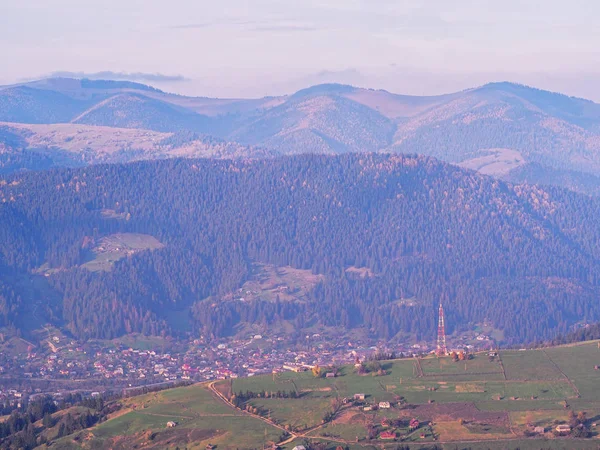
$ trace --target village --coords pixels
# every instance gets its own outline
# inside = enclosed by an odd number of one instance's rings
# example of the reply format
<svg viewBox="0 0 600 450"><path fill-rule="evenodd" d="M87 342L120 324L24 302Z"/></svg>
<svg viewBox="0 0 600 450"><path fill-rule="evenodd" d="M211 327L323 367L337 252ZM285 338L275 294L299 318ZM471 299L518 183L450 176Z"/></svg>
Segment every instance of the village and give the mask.
<svg viewBox="0 0 600 450"><path fill-rule="evenodd" d="M17 407L23 396L42 393L84 392L88 393L119 389L127 389L164 383L197 382L244 377L288 371L306 370L316 366L324 366L350 364L358 358L363 359L376 352L383 351L402 357L427 354L435 349L426 343L386 345L366 339L351 338L341 335L337 337L315 333L304 336L299 343L283 334L267 336L257 334L241 339L222 340L209 342L201 337L184 342L177 341L168 343L156 341L147 342L142 339L138 342L93 341L81 343L57 332L39 346L11 352L0 352L0 403ZM475 345L467 344L463 346L474 349L480 335L476 333L470 338Z"/></svg>

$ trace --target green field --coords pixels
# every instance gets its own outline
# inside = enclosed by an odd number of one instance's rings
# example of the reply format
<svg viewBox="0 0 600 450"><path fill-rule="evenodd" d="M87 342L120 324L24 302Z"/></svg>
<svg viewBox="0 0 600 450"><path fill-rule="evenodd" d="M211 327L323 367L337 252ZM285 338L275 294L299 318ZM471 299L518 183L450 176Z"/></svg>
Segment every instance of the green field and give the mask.
<svg viewBox="0 0 600 450"><path fill-rule="evenodd" d="M325 442L332 450L339 445L353 449L393 448L401 443L410 445L410 449L439 447L446 449L598 449L600 442L600 394L595 387L600 381L600 371L593 368L600 363L600 350L596 341L578 345L526 351L501 351L499 356L491 360L486 353L477 354L469 361L453 362L451 358L426 357L420 360L406 359L382 362L386 374L378 376L356 374L353 366L344 367L337 378L316 378L311 372L297 373L291 372L216 382L212 392L211 385L202 384L153 393L120 401L122 409L106 422L54 443L52 448L193 448L204 449L209 442L219 449L259 448L269 442L279 442L286 431L293 433L282 447L289 450L307 440ZM585 424L591 432L591 439L557 438L551 433L555 426L568 420L569 411L587 413ZM391 409L364 410L364 406L377 405L383 401L392 403ZM242 392L241 406L237 409L226 400ZM527 438L535 426L545 427L543 435ZM365 402L353 403L353 395L365 393ZM295 398L277 397L277 391L297 394ZM409 428L410 419L419 419L417 430ZM177 427L166 429L167 421L177 421ZM396 441L384 439L386 431L396 437ZM327 416L337 406L333 418Z"/></svg>
<svg viewBox="0 0 600 450"><path fill-rule="evenodd" d="M564 373L578 388L582 397L588 400L595 400L600 401L600 389L598 389L598 380L600 377L600 371L594 369L594 365L600 365L600 350L597 343L593 342L585 345L572 346L552 348L546 349L546 353L551 360L560 367Z"/></svg>
<svg viewBox="0 0 600 450"><path fill-rule="evenodd" d="M505 351L501 352L501 357L506 373L507 379L512 380L564 380L564 377L543 350L530 350L528 351Z"/></svg>
<svg viewBox="0 0 600 450"><path fill-rule="evenodd" d="M156 250L164 247L164 245L154 237L149 235L134 233L119 233L103 237L98 244L89 251L88 260L81 267L93 272L102 271L110 271L116 262L128 256L141 251L148 250Z"/></svg>
<svg viewBox="0 0 600 450"><path fill-rule="evenodd" d="M501 367L497 361L491 361L483 355L470 360L455 362L450 358L430 358L421 360L421 366L425 376L437 376L441 375L446 378L450 376L455 376L459 377L466 376L477 376L480 374L486 374L486 379L490 379L490 374L493 379L504 379Z"/></svg>

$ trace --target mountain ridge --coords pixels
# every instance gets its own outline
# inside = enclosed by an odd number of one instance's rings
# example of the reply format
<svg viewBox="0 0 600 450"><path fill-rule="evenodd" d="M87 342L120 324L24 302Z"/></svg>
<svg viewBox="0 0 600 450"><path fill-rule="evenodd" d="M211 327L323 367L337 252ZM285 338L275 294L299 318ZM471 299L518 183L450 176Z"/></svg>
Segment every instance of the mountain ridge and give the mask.
<svg viewBox="0 0 600 450"><path fill-rule="evenodd" d="M236 330L258 323L290 326L299 332L315 323L328 327L361 328L375 338L387 340L405 332L432 339L438 300L445 297L449 332L486 321L504 332L508 344L547 338L570 331L577 322L600 320L600 255L599 200L560 189L507 183L424 156L354 153L342 155L303 155L251 160L173 159L12 174L0 180L0 267L5 283L0 323L21 328L32 307L11 280L32 277L41 279L56 302L41 315L81 339L116 337L132 331L148 334L200 333L214 338L235 335ZM240 300L239 289L251 280L257 265L294 269L297 276L312 275L311 287L299 298L260 292L253 298ZM137 252L114 262L108 271L89 271L89 249L115 235L145 236L163 246L158 250ZM186 320L172 324L166 311L176 311ZM375 276L358 277L351 268L359 268ZM409 305L397 301L403 298L416 299Z"/></svg>
<svg viewBox="0 0 600 450"><path fill-rule="evenodd" d="M495 82L458 92L434 96L410 96L340 84L322 84L306 88L289 95L256 99L214 99L203 97L188 97L164 92L143 84L108 80L51 79L0 88L0 121L11 123L59 123L80 122L93 126L106 126L163 132L194 132L249 146L256 146L278 154L367 152L412 153L426 154L456 164L476 167L478 161L497 149L506 149L509 155L517 155L518 165L510 158L498 162L508 169L495 176L510 178L510 171L520 164L531 164L544 168L535 172L537 183L555 184L590 194L596 194L600 188L589 176L600 177L600 105L591 101L508 82ZM550 174L557 170L570 170L571 176L556 179ZM243 157L261 157L247 152Z"/></svg>

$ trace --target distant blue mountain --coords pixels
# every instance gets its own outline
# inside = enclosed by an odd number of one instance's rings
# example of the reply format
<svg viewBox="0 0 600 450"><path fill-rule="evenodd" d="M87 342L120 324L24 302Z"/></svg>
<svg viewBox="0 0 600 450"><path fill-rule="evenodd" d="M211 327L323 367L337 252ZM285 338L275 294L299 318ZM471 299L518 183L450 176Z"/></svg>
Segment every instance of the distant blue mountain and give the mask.
<svg viewBox="0 0 600 450"><path fill-rule="evenodd" d="M93 102L86 100L78 100L57 91L36 89L25 86L18 86L0 90L0 121L11 122L40 124L45 123L61 123L68 122L75 116L93 105Z"/></svg>
<svg viewBox="0 0 600 450"><path fill-rule="evenodd" d="M600 176L600 105L590 101L508 82L491 83L477 88L440 96L411 96L338 84L325 84L309 87L287 96L248 100L197 98L170 94L140 83L125 81L56 78L0 88L0 121L37 124L70 123L146 129L163 132L188 131L286 154L310 153L389 152L426 154L447 161L476 167L480 158L489 158L490 152L504 151L508 155L517 155L520 162L546 168ZM509 166L514 166L512 161L503 161Z"/></svg>

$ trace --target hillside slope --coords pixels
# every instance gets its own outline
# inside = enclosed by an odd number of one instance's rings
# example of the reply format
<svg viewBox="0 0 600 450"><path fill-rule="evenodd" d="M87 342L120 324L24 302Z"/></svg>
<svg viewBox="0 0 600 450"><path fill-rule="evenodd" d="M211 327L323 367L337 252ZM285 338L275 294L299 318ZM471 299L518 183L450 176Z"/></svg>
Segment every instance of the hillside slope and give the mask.
<svg viewBox="0 0 600 450"><path fill-rule="evenodd" d="M261 145L278 150L285 154L310 153L339 153L363 151L377 151L387 147L395 129L393 122L374 110L340 96L307 92L296 94L283 104L267 111L239 127L228 135L232 139L256 145Z"/></svg>
<svg viewBox="0 0 600 450"><path fill-rule="evenodd" d="M123 128L132 128L159 131L170 131L183 130L199 132L209 128L211 120L207 117L168 104L139 94L123 93L111 97L96 104L69 121L73 123Z"/></svg>
<svg viewBox="0 0 600 450"><path fill-rule="evenodd" d="M600 105L589 101L511 83L493 83L480 87L446 95L419 97L335 84L313 86L291 95L258 99L216 99L169 94L142 84L122 81L82 80L59 78L0 87L0 121L32 124L71 123L166 132L194 132L245 145L260 147L279 154L369 152L415 153L428 155L507 180L534 180L538 183L558 185L589 194L597 194L599 186L589 175L600 177ZM53 166L41 157L40 167ZM14 156L9 167L20 168ZM557 171L566 171L569 175L553 176ZM25 159L24 168L36 165Z"/></svg>
<svg viewBox="0 0 600 450"><path fill-rule="evenodd" d="M399 124L392 147L396 151L425 153L452 162L461 162L483 156L490 150L506 149L518 152L525 162L531 162L557 169L565 169L591 173L600 173L600 106L592 102L507 83L496 83L465 92L448 102L412 117Z"/></svg>
<svg viewBox="0 0 600 450"><path fill-rule="evenodd" d="M364 329L383 340L408 332L430 339L435 331L436 306L442 298L447 306L448 331L468 329L485 320L503 330L508 343L549 337L569 330L575 322L600 320L600 245L600 201L560 190L508 184L425 157L353 154L335 157L315 156L286 157L267 161L168 160L13 175L0 180L0 263L10 271L44 273L55 294L62 299L58 316L75 336L109 338L136 330L151 334L197 332L210 336L232 335L243 324L292 324L296 331L314 325ZM273 294L240 300L239 289L249 280L257 263L319 274L300 297ZM82 265L98 256L99 241L116 233L134 233L150 236L165 246L159 250L138 252L117 260L107 272L91 272ZM27 320L26 300L10 297L4 312L4 323L20 326ZM179 311L188 320L173 327L168 312Z"/></svg>
<svg viewBox="0 0 600 450"><path fill-rule="evenodd" d="M43 123L57 123L68 122L75 116L93 105L97 100L93 99L85 100L74 99L59 92L48 90L42 90L36 89L26 86L17 86L19 87L0 89L0 121L38 124Z"/></svg>
<svg viewBox="0 0 600 450"><path fill-rule="evenodd" d="M158 132L145 129L127 128L78 124L34 124L4 123L0 122L0 175L26 170L42 170L54 167L79 167L91 164L104 163L121 163L142 160L164 159L173 157L248 158L269 158L279 154L275 151L255 146L243 145L233 141L227 141L202 134L188 131Z"/></svg>

